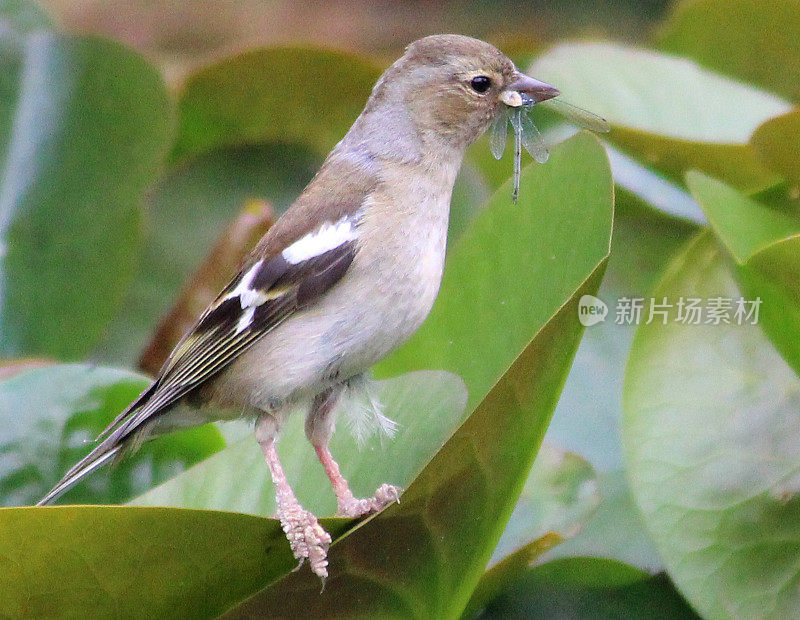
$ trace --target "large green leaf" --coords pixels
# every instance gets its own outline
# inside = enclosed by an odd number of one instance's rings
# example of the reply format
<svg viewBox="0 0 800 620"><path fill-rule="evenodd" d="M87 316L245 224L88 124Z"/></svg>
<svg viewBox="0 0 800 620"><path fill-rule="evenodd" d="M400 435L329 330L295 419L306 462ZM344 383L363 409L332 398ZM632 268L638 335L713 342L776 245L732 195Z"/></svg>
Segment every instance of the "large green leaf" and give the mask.
<svg viewBox="0 0 800 620"><path fill-rule="evenodd" d="M62 474L93 447L90 441L131 401L150 383L145 377L131 372L76 364L48 366L20 373L0 383L0 505L27 505L38 501L60 478ZM94 474L64 496L63 503L109 503L120 502L139 494L221 449L225 443L212 425L162 437L145 445L140 451L114 468L108 468Z"/></svg>
<svg viewBox="0 0 800 620"><path fill-rule="evenodd" d="M139 202L144 188L151 182L167 146L171 113L166 91L158 72L138 55L120 45L94 37L74 37L38 31L19 40L20 71L15 81L3 76L3 89L13 85L13 93L0 94L0 122L7 124L0 131L6 146L0 169L0 238L5 249L1 263L0 350L3 354L35 353L67 358L79 356L91 349L115 313L132 275L139 238Z"/></svg>
<svg viewBox="0 0 800 620"><path fill-rule="evenodd" d="M393 438L380 441L375 437L360 449L346 428L347 420L359 415L364 403L345 400L340 418L344 420L331 443L331 450L357 496L370 496L379 485L386 482L406 487L453 432L462 416L467 397L463 382L453 374L434 371L421 371L379 383L378 396L387 414L398 423L398 431ZM275 512L274 490L260 449L252 436L247 436L189 470L134 500L134 505L167 506L220 509L270 516ZM336 503L327 478L304 434L303 425L304 411L298 411L282 433L278 451L288 479L304 507L319 515L335 514Z"/></svg>
<svg viewBox="0 0 800 620"><path fill-rule="evenodd" d="M552 313L552 308L573 293L585 278L586 262L608 254L610 238L597 232L610 230L612 213L608 208L613 193L607 160L601 146L591 134L582 133L554 148L550 161L544 165L534 164L523 170L519 204L512 204L510 182L498 189L480 214L450 252L439 296L427 321L408 343L377 367L377 372L384 376L421 368L442 368L458 374L468 384L470 411L487 393Z"/></svg>
<svg viewBox="0 0 800 620"><path fill-rule="evenodd" d="M323 594L307 572L289 575L229 613L233 616L311 615L315 617L367 615L369 616L459 617L483 572L521 490L552 412L582 329L577 320L577 301L585 293L595 292L606 263L612 212L611 179L601 145L593 137L581 135L555 148L549 165L529 167L523 175L523 198L517 206L507 205L509 186L502 187L452 252L438 308L431 318L437 322L452 308L458 316L440 328L451 332L472 397L475 390L486 393L468 419L394 505L331 547L331 577ZM486 303L506 330L515 329L521 339L523 320L531 331L503 370L490 340L499 332L480 316ZM433 347L420 338L415 345L421 356L415 363L453 367L457 357L452 349L443 358L432 357ZM484 373L474 373L473 365L489 363L501 377L492 387L483 388ZM473 318L473 342L466 342L455 319ZM543 292L546 287L528 274L548 274L549 284L560 291L560 298ZM496 349L516 346L502 337L494 338ZM597 223L593 226L576 225L576 217ZM570 235L570 248L561 246L561 237ZM519 296L536 312L524 311ZM516 287L506 286L505 279L516 279ZM485 231L492 230L491 249ZM438 338L434 330L426 338Z"/></svg>
<svg viewBox="0 0 800 620"><path fill-rule="evenodd" d="M800 84L797 79L800 69L800 4L795 0L685 0L679 2L661 34L660 45L666 51L693 58L703 65L773 91L796 101L800 101Z"/></svg>
<svg viewBox="0 0 800 620"><path fill-rule="evenodd" d="M0 516L0 616L40 618L118 617L127 618L211 618L296 565L277 521L233 513L153 508L86 507L52 507L48 508L2 508ZM340 519L322 521L331 535L341 535L350 521Z"/></svg>
<svg viewBox="0 0 800 620"><path fill-rule="evenodd" d="M323 156L342 137L362 109L373 86L380 74L380 69L368 59L344 52L310 47L275 47L247 51L202 68L187 79L180 96L180 129L174 151L175 158L196 154L218 147L276 141L301 143Z"/></svg>
<svg viewBox="0 0 800 620"><path fill-rule="evenodd" d="M800 549L800 502L797 493L800 470L797 459L800 436L797 414L800 397L800 381L765 338L757 325L732 323L686 325L676 321L674 312L666 324L656 321L638 328L625 379L623 440L632 489L649 529L676 585L705 618L788 618L800 615L800 571L797 560ZM677 255L653 295L675 304L680 298L737 299L741 294L728 268L725 255L708 232L703 234Z"/></svg>
<svg viewBox="0 0 800 620"><path fill-rule="evenodd" d="M696 167L750 192L773 184L777 178L756 157L748 143L750 136L758 125L769 118L789 111L790 104L771 94L736 82L700 68L690 61L630 47L605 43L561 44L534 62L530 69L530 74L555 85L562 91L564 99L606 117L614 127L608 139L623 149L680 182L685 170Z"/></svg>
<svg viewBox="0 0 800 620"><path fill-rule="evenodd" d="M610 559L585 557L556 560L528 570L516 581L488 602L477 618L568 618L572 620L613 620L641 618L670 620L699 618L679 595L665 575L653 575Z"/></svg>
<svg viewBox="0 0 800 620"><path fill-rule="evenodd" d="M760 316L762 325L774 344L796 371L800 373L800 222L794 216L781 212L750 199L723 183L699 173L694 172L687 175L687 181L693 194L707 215L715 234L737 263L736 274L740 284L751 299L761 299Z"/></svg>

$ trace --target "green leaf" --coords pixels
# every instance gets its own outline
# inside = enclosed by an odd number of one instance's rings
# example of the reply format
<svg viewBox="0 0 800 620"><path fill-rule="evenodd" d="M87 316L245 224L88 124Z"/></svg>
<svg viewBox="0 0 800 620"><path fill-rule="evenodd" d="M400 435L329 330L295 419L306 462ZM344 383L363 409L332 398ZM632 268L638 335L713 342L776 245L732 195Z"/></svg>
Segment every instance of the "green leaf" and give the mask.
<svg viewBox="0 0 800 620"><path fill-rule="evenodd" d="M699 613L708 618L789 618L800 614L800 571L796 562L800 549L800 502L797 495L800 472L797 457L800 435L796 421L800 381L763 336L757 324L683 325L673 318L663 325L659 320L638 328L625 379L623 441L633 493L673 580ZM653 295L675 304L681 298L738 298L741 294L727 265L726 257L709 233L702 234L676 256Z"/></svg>
<svg viewBox="0 0 800 620"><path fill-rule="evenodd" d="M513 513L493 555L492 561L497 562L532 540L538 540L550 533L556 535L560 541L576 535L594 512L601 500L597 487L597 474L588 462L576 454L565 452L546 442L540 449Z"/></svg>
<svg viewBox="0 0 800 620"><path fill-rule="evenodd" d="M145 236L139 271L127 295L122 309L99 348L99 356L104 362L125 365L134 364L160 319L172 306L186 280L207 254L226 225L237 216L246 202L256 199L268 201L279 214L291 203L314 173L319 163L318 157L302 146L272 143L263 145L218 149L195 158L171 169L158 181L147 200Z"/></svg>
<svg viewBox="0 0 800 620"><path fill-rule="evenodd" d="M546 551L561 542L561 537L554 533L547 533L510 554L484 573L472 594L467 606L462 614L462 618L469 619L473 617L512 584L521 578L539 556Z"/></svg>
<svg viewBox="0 0 800 620"><path fill-rule="evenodd" d="M23 372L0 382L0 505L23 505L35 503L58 481L66 470L89 451L92 439L150 383L147 378L131 372L78 364L48 366ZM63 503L111 503L123 501L144 491L219 450L225 445L214 426L205 426L158 438L115 467L102 470L78 485L64 496Z"/></svg>
<svg viewBox="0 0 800 620"><path fill-rule="evenodd" d="M707 215L715 234L736 261L736 275L747 296L752 299L761 298L760 317L765 331L788 362L800 374L800 272L800 222L794 217L749 199L723 183L699 173L691 173L686 177L691 191Z"/></svg>
<svg viewBox="0 0 800 620"><path fill-rule="evenodd" d="M800 110L796 110L787 114L768 120L757 128L751 138L751 144L758 154L766 162L769 167L790 180L793 184L794 199L800 198L798 187L800 180Z"/></svg>
<svg viewBox="0 0 800 620"><path fill-rule="evenodd" d="M762 189L774 183L776 178L756 157L748 143L750 136L759 124L772 117L789 111L789 104L776 96L725 78L698 67L690 61L640 49L606 43L561 44L532 64L530 74L555 85L562 91L565 100L585 108L608 119L614 125L608 140L681 183L685 171L690 168L702 170L748 191Z"/></svg>
<svg viewBox="0 0 800 620"><path fill-rule="evenodd" d="M20 71L15 81L3 76L1 86L14 89L0 96L0 145L6 145L0 160L0 212L4 213L0 237L5 250L0 267L2 282L0 354L43 354L70 359L87 353L110 322L132 277L139 239L140 197L156 173L169 138L171 112L166 92L158 72L139 55L115 43L94 37L74 37L38 31L19 41Z"/></svg>
<svg viewBox="0 0 800 620"><path fill-rule="evenodd" d="M346 428L348 419L358 415L362 403L345 401L339 418L343 420L331 443L331 450L357 496L370 496L380 484L387 482L406 487L453 432L462 416L467 397L463 382L452 374L434 371L423 371L381 382L378 394L387 414L398 423L398 432L393 438L380 441L375 437L361 449ZM220 509L270 516L275 513L274 489L261 451L252 436L247 436L191 469L134 500L134 505L167 506ZM290 483L305 508L320 516L336 513L336 503L327 478L304 434L303 425L304 411L297 411L282 433L278 448L282 463Z"/></svg>
<svg viewBox="0 0 800 620"><path fill-rule="evenodd" d="M797 79L800 68L800 5L794 0L685 0L677 4L660 37L660 45L665 51L692 58L707 67L770 90L796 101L800 101L800 85Z"/></svg>
<svg viewBox="0 0 800 620"><path fill-rule="evenodd" d="M694 197L703 209L715 233L739 264L745 264L756 255L775 243L793 236L800 234L800 223L794 218L758 203L748 198L724 183L698 172L692 171L687 174L687 184Z"/></svg>
<svg viewBox="0 0 800 620"><path fill-rule="evenodd" d="M532 464L564 380L582 329L576 318L578 298L597 289L607 257L612 214L611 178L604 152L595 138L582 134L556 147L548 165L529 167L523 174L523 197L515 207L507 203L509 187L502 187L453 250L437 309L430 318L439 322L458 299L463 302L456 315L473 318L474 339L465 343L459 323L440 325L456 341L460 356L445 341L446 355L437 360L422 340L417 341L421 357L417 363L429 365L445 362L451 369L460 358L471 393L487 391L476 409L405 492L399 505L393 505L333 545L330 550L331 576L322 596L312 575L304 571L293 573L229 612L230 617L256 617L299 614L316 617L351 616L458 617L466 606L501 535ZM488 340L499 332L497 327L483 335L492 311L503 329L517 331L521 348L500 336L493 346L513 350L507 368L499 369ZM471 360L492 365L501 378L483 389L484 374L475 375ZM546 276L548 287L530 275ZM559 242L565 236L570 236L569 248ZM550 293L549 286L561 292L559 297ZM491 244L484 234L491 229ZM522 306L537 306L533 312ZM597 224L584 226L582 220Z"/></svg>
<svg viewBox="0 0 800 620"><path fill-rule="evenodd" d="M296 565L278 521L233 513L153 508L89 507L52 507L44 508L0 508L0 617L104 617L153 618L176 617L211 618ZM334 535L341 535L350 521L339 519L322 521L325 528Z"/></svg>
<svg viewBox="0 0 800 620"><path fill-rule="evenodd" d="M381 70L368 59L344 52L310 47L275 47L246 51L202 68L187 79L180 97L180 129L172 156L179 158L198 154L217 147L277 141L302 144L321 155L329 151L344 134L361 111Z"/></svg>
<svg viewBox="0 0 800 620"><path fill-rule="evenodd" d="M439 296L429 317L422 327L401 349L377 366L377 374L385 376L422 368L442 368L463 377L469 391L469 411L481 401L560 303L574 292L585 278L587 262L605 256L609 249L609 237L597 232L610 230L612 213L608 206L612 199L613 190L606 157L598 141L591 134L583 133L555 147L549 163L529 165L522 173L519 205L512 204L510 181L498 189L480 214L450 252Z"/></svg>
<svg viewBox="0 0 800 620"><path fill-rule="evenodd" d="M488 603L477 618L563 618L592 620L638 618L673 620L687 618L699 618L679 595L665 575L652 575L614 560L587 557L556 560L528 570L514 583Z"/></svg>

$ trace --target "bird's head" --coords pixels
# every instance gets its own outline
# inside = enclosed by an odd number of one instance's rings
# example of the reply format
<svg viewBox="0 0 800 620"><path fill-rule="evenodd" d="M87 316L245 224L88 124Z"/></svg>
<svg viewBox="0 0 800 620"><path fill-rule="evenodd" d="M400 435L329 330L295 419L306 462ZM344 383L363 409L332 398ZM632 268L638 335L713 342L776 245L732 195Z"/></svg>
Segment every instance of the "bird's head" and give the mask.
<svg viewBox="0 0 800 620"><path fill-rule="evenodd" d="M486 130L494 116L504 107L540 102L557 96L560 92L555 88L521 73L511 60L490 44L470 37L446 34L429 36L418 40L408 46L404 55L391 66L377 83L370 101L370 106L394 109L398 106L405 107L413 124L424 135L431 133L460 148L466 147Z"/></svg>

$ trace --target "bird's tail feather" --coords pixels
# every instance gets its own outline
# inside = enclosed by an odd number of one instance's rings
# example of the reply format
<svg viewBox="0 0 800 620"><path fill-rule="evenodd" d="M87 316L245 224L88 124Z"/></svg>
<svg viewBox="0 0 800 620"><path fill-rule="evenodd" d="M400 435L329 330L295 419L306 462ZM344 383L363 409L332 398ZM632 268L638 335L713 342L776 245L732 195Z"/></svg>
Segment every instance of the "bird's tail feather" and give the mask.
<svg viewBox="0 0 800 620"><path fill-rule="evenodd" d="M146 389L111 422L95 439L95 441L102 441L110 436L112 432L117 429L126 418L132 413L143 406L157 388L157 381L155 381Z"/></svg>
<svg viewBox="0 0 800 620"><path fill-rule="evenodd" d="M45 505L54 501L66 492L86 476L115 458L122 449L126 452L135 451L149 435L150 427L147 423L147 416L143 419L138 419L133 415L140 412L158 385L154 382L133 402L116 417L95 440L101 442L86 456L73 466L53 488L38 502L37 506Z"/></svg>
<svg viewBox="0 0 800 620"><path fill-rule="evenodd" d="M71 468L64 476L36 505L40 506L48 504L54 501L85 477L114 458L122 446L120 445L110 446L105 442L98 446Z"/></svg>

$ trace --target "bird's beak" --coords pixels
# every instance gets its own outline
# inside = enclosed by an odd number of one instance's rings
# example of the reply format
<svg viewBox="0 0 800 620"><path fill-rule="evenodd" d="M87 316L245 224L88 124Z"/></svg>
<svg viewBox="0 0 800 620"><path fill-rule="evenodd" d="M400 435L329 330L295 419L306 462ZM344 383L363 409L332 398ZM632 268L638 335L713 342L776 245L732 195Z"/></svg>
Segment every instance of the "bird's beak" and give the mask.
<svg viewBox="0 0 800 620"><path fill-rule="evenodd" d="M508 87L501 92L499 98L505 104L511 107L518 107L525 105L538 103L558 96L561 92L554 87L548 84L535 79L521 73L517 73L516 78Z"/></svg>

